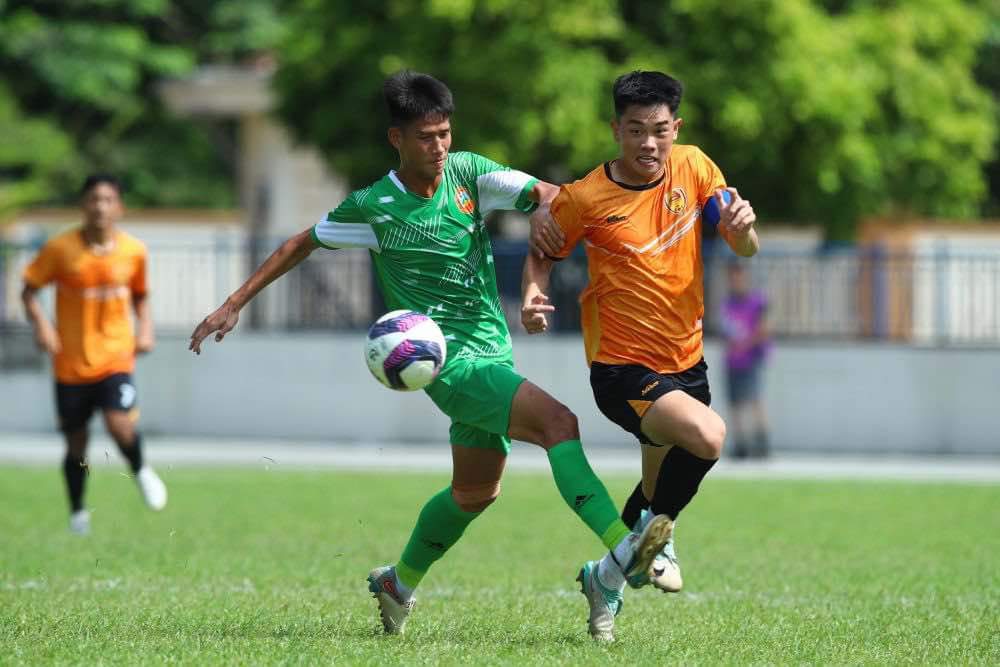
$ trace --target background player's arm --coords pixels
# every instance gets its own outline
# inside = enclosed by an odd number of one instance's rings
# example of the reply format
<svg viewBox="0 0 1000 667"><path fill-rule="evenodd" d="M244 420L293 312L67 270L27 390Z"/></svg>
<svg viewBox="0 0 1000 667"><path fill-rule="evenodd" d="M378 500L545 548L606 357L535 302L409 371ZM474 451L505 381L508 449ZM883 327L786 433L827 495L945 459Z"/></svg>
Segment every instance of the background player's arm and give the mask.
<svg viewBox="0 0 1000 667"><path fill-rule="evenodd" d="M189 349L200 355L200 344L209 334L216 333L215 340L219 343L228 332L234 328L238 322L240 310L268 285L303 261L319 246L312 233L312 228L308 228L287 240L258 267L242 286L226 299L220 307L201 322L192 334Z"/></svg>
<svg viewBox="0 0 1000 667"><path fill-rule="evenodd" d="M51 355L55 355L61 351L61 341L55 328L46 315L37 297L38 289L25 281L21 296L27 318L32 326L36 343L38 347Z"/></svg>
<svg viewBox="0 0 1000 667"><path fill-rule="evenodd" d="M138 261L130 282L131 299L136 319L135 353L140 354L151 352L155 344L155 339L150 305L147 291L146 268L146 255L144 251Z"/></svg>
<svg viewBox="0 0 1000 667"><path fill-rule="evenodd" d="M554 312L555 307L549 304L549 300L546 294L549 286L551 272L554 262L547 258L541 258L533 253L529 253L526 258L522 276L522 298L521 321L527 332L531 334L544 332L548 326L546 313Z"/></svg>
<svg viewBox="0 0 1000 667"><path fill-rule="evenodd" d="M136 334L135 351L139 354L144 354L152 351L155 344L155 338L151 313L148 296L147 294L133 294L132 299L132 303L136 318Z"/></svg>

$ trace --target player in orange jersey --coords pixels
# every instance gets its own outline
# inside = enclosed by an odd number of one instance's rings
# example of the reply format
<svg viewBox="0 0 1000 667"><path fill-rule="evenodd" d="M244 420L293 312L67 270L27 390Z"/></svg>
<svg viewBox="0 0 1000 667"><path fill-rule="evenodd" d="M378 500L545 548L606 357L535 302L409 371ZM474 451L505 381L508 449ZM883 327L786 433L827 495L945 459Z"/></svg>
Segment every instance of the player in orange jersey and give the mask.
<svg viewBox="0 0 1000 667"><path fill-rule="evenodd" d="M610 419L637 437L642 446L643 474L621 517L632 527L650 515L645 509L676 519L720 455L725 434L724 421L712 409L702 345L702 319L704 310L701 211L713 197L720 213L719 233L737 254L751 257L758 249L753 208L734 188L728 188L719 168L696 146L674 144L683 122L677 115L682 89L679 81L659 72L636 72L618 77L613 90L616 116L611 125L620 150L619 157L598 167L581 180L563 186L549 208L533 214L532 246L542 254L530 253L524 268L522 322L531 334L547 328L546 315L554 310L545 295L553 262L566 257L581 240L586 244L590 281L581 298L581 318L592 387L598 407ZM580 577L591 608L591 622L618 607L611 602L625 589L622 580L603 561L586 563ZM649 580L628 581L636 588L650 581L663 591L679 591L682 581L671 539L649 573Z"/></svg>
<svg viewBox="0 0 1000 667"><path fill-rule="evenodd" d="M107 429L131 467L147 506L157 511L164 507L167 500L166 487L150 466L143 464L141 439L136 427L137 416L136 391L132 378L136 354L151 351L155 340L146 289L146 246L116 226L123 213L120 183L112 176L100 174L87 177L81 190L83 224L50 239L25 270L22 299L39 347L51 356L54 368L57 412L67 447L63 467L71 508L70 529L79 534L89 533L90 517L82 502L87 472L88 423L95 409L101 409ZM38 290L50 283L57 285L55 326L50 322L36 297ZM134 307L136 321L134 329L129 310Z"/></svg>

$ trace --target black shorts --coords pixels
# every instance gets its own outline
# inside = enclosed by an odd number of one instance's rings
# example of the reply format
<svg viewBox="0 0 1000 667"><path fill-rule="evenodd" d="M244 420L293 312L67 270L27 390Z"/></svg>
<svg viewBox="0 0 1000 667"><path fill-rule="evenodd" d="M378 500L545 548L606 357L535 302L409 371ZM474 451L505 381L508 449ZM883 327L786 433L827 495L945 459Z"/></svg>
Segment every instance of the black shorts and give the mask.
<svg viewBox="0 0 1000 667"><path fill-rule="evenodd" d="M56 399L60 428L64 432L75 431L87 425L95 409L131 411L137 408L137 393L130 373L117 373L94 383L84 384L70 384L56 383Z"/></svg>
<svg viewBox="0 0 1000 667"><path fill-rule="evenodd" d="M707 365L703 357L696 365L682 372L669 374L660 374L640 365L611 365L595 362L591 364L590 381L597 405L605 416L628 432L636 436L642 444L654 444L641 431L641 416L650 405L663 395L675 390L681 390L708 406L712 403L707 374Z"/></svg>

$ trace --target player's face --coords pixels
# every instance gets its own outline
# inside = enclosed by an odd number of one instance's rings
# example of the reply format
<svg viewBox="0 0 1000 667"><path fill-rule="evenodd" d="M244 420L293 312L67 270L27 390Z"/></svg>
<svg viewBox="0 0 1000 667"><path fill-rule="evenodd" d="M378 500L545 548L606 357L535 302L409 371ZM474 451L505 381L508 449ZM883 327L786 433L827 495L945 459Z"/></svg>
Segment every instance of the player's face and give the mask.
<svg viewBox="0 0 1000 667"><path fill-rule="evenodd" d="M621 171L641 182L657 180L663 172L665 164L683 121L675 118L667 105L655 105L653 106L629 106L619 119L612 121L612 127L616 140L620 147L621 154L618 166Z"/></svg>
<svg viewBox="0 0 1000 667"><path fill-rule="evenodd" d="M84 222L86 226L102 229L106 229L116 224L123 214L123 205L118 190L110 184L104 183L98 183L84 194L82 205L84 216Z"/></svg>
<svg viewBox="0 0 1000 667"><path fill-rule="evenodd" d="M400 153L401 169L432 181L443 174L452 139L450 119L433 118L415 121L402 128L390 128L390 141Z"/></svg>

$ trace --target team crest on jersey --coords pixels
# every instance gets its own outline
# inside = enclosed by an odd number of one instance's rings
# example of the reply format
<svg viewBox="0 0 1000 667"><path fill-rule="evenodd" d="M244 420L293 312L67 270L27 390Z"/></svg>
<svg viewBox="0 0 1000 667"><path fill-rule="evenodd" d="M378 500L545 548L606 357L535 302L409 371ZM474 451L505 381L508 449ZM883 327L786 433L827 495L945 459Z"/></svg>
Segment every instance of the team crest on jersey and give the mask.
<svg viewBox="0 0 1000 667"><path fill-rule="evenodd" d="M687 210L688 204L687 196L683 187L679 186L672 189L665 201L665 207L671 212L675 214L682 214Z"/></svg>
<svg viewBox="0 0 1000 667"><path fill-rule="evenodd" d="M468 190L463 186L457 186L455 192L455 201L460 211L469 215L473 213L475 208L475 204Z"/></svg>

